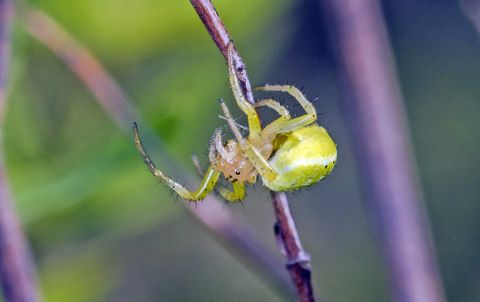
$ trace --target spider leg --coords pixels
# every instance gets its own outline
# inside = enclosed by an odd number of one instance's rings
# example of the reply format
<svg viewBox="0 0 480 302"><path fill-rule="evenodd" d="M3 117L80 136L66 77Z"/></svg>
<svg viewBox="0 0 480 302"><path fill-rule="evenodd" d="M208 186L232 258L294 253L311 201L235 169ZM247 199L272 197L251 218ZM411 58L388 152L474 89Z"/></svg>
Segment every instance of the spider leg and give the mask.
<svg viewBox="0 0 480 302"><path fill-rule="evenodd" d="M208 158L210 162L210 163L214 163L216 160L217 147L216 149L217 132L220 136L220 140L221 138L221 130L217 128L211 140L209 147L208 154ZM204 172L201 166L198 156L194 154L192 154L191 159L194 166L198 175L203 178Z"/></svg>
<svg viewBox="0 0 480 302"><path fill-rule="evenodd" d="M245 188L244 183L234 182L236 183L232 183L233 187L233 191L231 191L223 187L217 187L218 193L226 200L230 202L237 202L243 200L245 196ZM193 164L195 167L198 174L202 177L203 173L198 157L194 155L192 155L192 160Z"/></svg>
<svg viewBox="0 0 480 302"><path fill-rule="evenodd" d="M317 120L317 114L315 109L312 103L308 101L301 91L297 88L293 86L289 85L266 85L264 86L256 87L255 90L268 91L273 91L284 92L289 94L295 98L300 104L307 114L281 123L280 122L273 125L275 122L267 126L264 131L268 128L268 133L281 133L290 132L296 129L304 127L313 123Z"/></svg>
<svg viewBox="0 0 480 302"><path fill-rule="evenodd" d="M222 133L221 129L216 129L216 130L212 139L212 143L210 147L210 148L215 150L222 158L228 160L226 161L232 162L234 158L236 155L236 153L231 153L226 150L222 141ZM211 162L213 162L211 158Z"/></svg>
<svg viewBox="0 0 480 302"><path fill-rule="evenodd" d="M136 122L133 127L134 137L135 143L137 148L150 172L154 175L154 177L165 184L171 189L177 193L181 197L190 201L199 201L203 199L212 191L216 184L221 173L216 170L214 165L210 166L204 176L200 186L196 191L192 192L185 188L184 186L167 176L161 171L157 169L155 165L146 152L143 146L139 137L138 130Z"/></svg>
<svg viewBox="0 0 480 302"><path fill-rule="evenodd" d="M280 116L280 117L269 124L264 128L261 134L263 138L273 137L279 133L279 129L283 128L291 118L289 111L282 105L278 102L272 99L262 99L256 103L255 107L265 106L270 108L276 111Z"/></svg>
<svg viewBox="0 0 480 302"><path fill-rule="evenodd" d="M221 186L218 190L222 197L226 200L230 202L238 202L244 199L245 195L245 186L243 182L234 182L236 183L232 183L233 188L233 192Z"/></svg>
<svg viewBox="0 0 480 302"><path fill-rule="evenodd" d="M238 127L243 130L248 131L248 127L246 127L242 125L237 122L235 122ZM221 119L226 120L226 118L221 115L217 116Z"/></svg>
<svg viewBox="0 0 480 302"><path fill-rule="evenodd" d="M270 108L274 110L281 116L288 120L290 119L290 114L288 110L282 105L277 101L273 99L263 99L256 102L255 107L260 107L265 106Z"/></svg>
<svg viewBox="0 0 480 302"><path fill-rule="evenodd" d="M249 132L249 136L252 138L257 138L260 136L261 128L260 120L256 111L253 105L248 102L243 94L240 83L237 77L234 64L233 55L233 43L230 43L228 47L228 62L229 78L233 93L237 104L243 112L247 115Z"/></svg>
<svg viewBox="0 0 480 302"><path fill-rule="evenodd" d="M241 135L239 130L234 121L228 108L222 99L220 102L221 107L224 112L227 122L233 133L238 142L240 148L245 154L250 161L261 176L269 180L273 180L279 175L270 165L265 157L261 153L258 149L253 146L246 140Z"/></svg>

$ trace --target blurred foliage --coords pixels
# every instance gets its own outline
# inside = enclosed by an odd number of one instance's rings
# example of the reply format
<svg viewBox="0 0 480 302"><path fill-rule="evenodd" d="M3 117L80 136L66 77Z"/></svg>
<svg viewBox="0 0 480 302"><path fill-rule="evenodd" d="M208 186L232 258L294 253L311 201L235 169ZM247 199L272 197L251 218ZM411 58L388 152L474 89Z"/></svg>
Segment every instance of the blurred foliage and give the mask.
<svg viewBox="0 0 480 302"><path fill-rule="evenodd" d="M106 296L108 292L117 281L118 277L109 255L105 255L102 251L88 250L79 255L75 253L75 260L73 263L68 255L53 255L51 264L48 258L46 259L42 273L41 287L48 301L69 301L73 302L90 301L97 301Z"/></svg>
<svg viewBox="0 0 480 302"><path fill-rule="evenodd" d="M129 137L123 135L87 90L55 56L15 24L13 36L13 54L5 139L9 177L21 216L27 227L40 268L41 282L47 301L273 301L281 299L226 252L182 211L182 206L148 174ZM480 101L480 48L478 35L453 2L444 0L428 4L411 0L385 2L384 10L391 35L407 106L421 176L450 301L479 301L480 230L477 226L480 190L478 179L480 144ZM290 83L302 87L310 98L319 97L320 122L328 128L339 145L339 166L329 179L309 190L290 196L305 247L313 256L315 289L330 301L387 301L386 281L375 246L368 233L367 217L363 211L355 170L355 161L337 104L338 96L332 50L326 43L326 31L318 1L310 0L295 4L284 1L223 0L215 4L247 64L252 83ZM188 1L129 0L75 1L31 0L31 4L42 8L98 56L124 88L146 121L158 133L173 156L187 166L192 152L204 156L212 130L225 124L216 117L220 112L216 99L233 100L227 82L225 64ZM271 228L273 217L267 196L261 189L247 197L245 208L228 205L236 216L258 230L258 236L276 253ZM163 165L161 156L152 153L153 158ZM174 169L168 173L176 178Z"/></svg>

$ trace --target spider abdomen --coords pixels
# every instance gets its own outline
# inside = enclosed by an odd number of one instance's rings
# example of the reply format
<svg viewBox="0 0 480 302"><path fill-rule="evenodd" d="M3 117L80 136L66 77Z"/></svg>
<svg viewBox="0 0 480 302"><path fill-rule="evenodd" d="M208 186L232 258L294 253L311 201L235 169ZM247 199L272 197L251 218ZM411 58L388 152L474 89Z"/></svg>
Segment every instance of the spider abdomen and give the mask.
<svg viewBox="0 0 480 302"><path fill-rule="evenodd" d="M270 165L279 175L272 181L263 178L264 185L273 191L290 191L297 190L303 187L309 186L317 182L329 174L335 165L337 157L337 153L336 146L332 139L324 128L315 124L299 129L287 134L283 134L277 137L274 143L275 148L273 156L269 160Z"/></svg>

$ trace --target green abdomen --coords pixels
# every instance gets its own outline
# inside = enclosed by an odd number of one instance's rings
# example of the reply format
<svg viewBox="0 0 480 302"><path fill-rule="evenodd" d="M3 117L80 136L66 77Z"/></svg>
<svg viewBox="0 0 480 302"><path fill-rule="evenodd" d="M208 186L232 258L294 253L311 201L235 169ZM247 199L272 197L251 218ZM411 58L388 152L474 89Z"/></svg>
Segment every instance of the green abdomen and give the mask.
<svg viewBox="0 0 480 302"><path fill-rule="evenodd" d="M263 180L265 186L274 191L290 191L297 190L303 187L309 186L317 182L330 173L336 163L337 155L336 146L332 139L323 127L313 124L313 125L297 130L291 133L279 136L274 143L274 154L268 161L274 169L278 172L278 176L273 181Z"/></svg>

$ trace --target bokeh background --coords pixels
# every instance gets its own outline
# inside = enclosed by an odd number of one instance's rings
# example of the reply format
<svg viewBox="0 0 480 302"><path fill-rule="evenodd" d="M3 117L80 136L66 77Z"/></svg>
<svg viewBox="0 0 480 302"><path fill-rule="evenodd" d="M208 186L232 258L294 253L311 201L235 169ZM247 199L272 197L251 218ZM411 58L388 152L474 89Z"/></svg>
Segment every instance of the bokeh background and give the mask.
<svg viewBox="0 0 480 302"><path fill-rule="evenodd" d="M132 143L116 126L90 93L57 57L26 33L18 21L14 23L12 59L5 134L6 158L9 177L19 213L27 231L38 267L41 286L47 301L280 301L285 300L209 235L162 186L153 179L144 166ZM458 1L432 1L392 0L382 2L410 123L410 128L447 295L450 301L480 301L480 177L480 35L461 11ZM304 245L312 256L315 290L329 301L385 301L389 299L384 269L364 209L354 154L339 104L340 88L324 14L318 1L224 0L215 4L247 65L252 84L289 83L300 87L313 100L320 114L319 123L327 128L338 144L339 158L337 167L331 177L307 190L289 196ZM156 131L173 157L193 172L189 156L196 152L204 162L209 139L215 128L224 126L216 99L233 100L228 84L225 63L188 1L131 0L73 1L36 0L31 3L48 13L99 57L129 95L146 122ZM280 267L284 261L277 251L272 233L273 215L268 193L258 184L242 205L225 205L239 220L253 228L260 240L270 247ZM300 109L287 98L281 98L294 113ZM169 168L169 175L176 176L174 169ZM159 154L151 154L160 163Z"/></svg>

